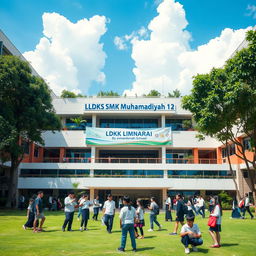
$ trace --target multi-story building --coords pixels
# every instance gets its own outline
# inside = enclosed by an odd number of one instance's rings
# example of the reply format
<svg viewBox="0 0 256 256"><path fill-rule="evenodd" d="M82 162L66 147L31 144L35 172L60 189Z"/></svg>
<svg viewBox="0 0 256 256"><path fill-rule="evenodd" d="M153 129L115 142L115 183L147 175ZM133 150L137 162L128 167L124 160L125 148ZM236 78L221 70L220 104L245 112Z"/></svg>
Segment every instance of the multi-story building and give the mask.
<svg viewBox="0 0 256 256"><path fill-rule="evenodd" d="M228 150L222 147L221 143L209 137L202 141L196 139L197 132L190 128L191 113L181 108L181 99L159 97L161 98L94 97L84 98L65 99L59 98L53 99L53 105L63 124L63 130L54 132L46 131L43 135L45 143L43 147L30 143L24 144L27 154L23 162L20 166L18 186L20 193L27 195L41 188L47 194L62 196L75 185L79 190L87 191L92 198L97 194L103 199L110 191L116 198L128 194L134 199L139 197L146 199L154 195L159 202L163 203L167 193L172 195L179 191L187 195L200 194L209 195L222 190L234 192L235 188L229 166L226 160L227 154L231 154L232 166L236 172L239 188L244 192L249 190L246 181L241 174L240 163L234 154L236 149L232 144ZM75 118L81 118L77 123Z"/></svg>

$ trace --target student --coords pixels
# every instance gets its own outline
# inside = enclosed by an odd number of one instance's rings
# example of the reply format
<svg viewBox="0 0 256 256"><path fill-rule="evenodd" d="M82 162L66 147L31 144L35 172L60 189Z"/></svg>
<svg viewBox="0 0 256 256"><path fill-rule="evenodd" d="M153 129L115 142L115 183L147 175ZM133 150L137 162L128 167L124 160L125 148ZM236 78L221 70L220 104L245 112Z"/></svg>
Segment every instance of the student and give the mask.
<svg viewBox="0 0 256 256"><path fill-rule="evenodd" d="M214 196L210 196L209 199L209 213L211 213L214 207L213 200L214 202L213 197Z"/></svg>
<svg viewBox="0 0 256 256"><path fill-rule="evenodd" d="M233 200L232 207L232 211L231 218L241 218L241 215L240 210L238 206L238 203L236 197L234 197Z"/></svg>
<svg viewBox="0 0 256 256"><path fill-rule="evenodd" d="M179 222L183 227L184 223L184 203L182 199L182 197L179 193L178 195L177 193L176 198L177 205L176 210L176 219L175 223L174 230L170 235L177 235L177 229L178 231Z"/></svg>
<svg viewBox="0 0 256 256"><path fill-rule="evenodd" d="M76 205L76 200L75 195L73 191L72 190L66 198L65 197L64 203L65 207L64 209L65 215L65 219L62 227L62 231L64 232L67 225L68 225L68 231L73 231L72 229L72 225L74 214L75 207L77 204Z"/></svg>
<svg viewBox="0 0 256 256"><path fill-rule="evenodd" d="M252 220L254 217L251 212L250 209L250 205L248 193L245 194L244 203L244 209L242 218L246 217L245 216L246 211L248 212L251 217Z"/></svg>
<svg viewBox="0 0 256 256"><path fill-rule="evenodd" d="M111 194L109 194L107 198L109 200L105 201L103 208L103 212L104 216L103 215L104 224L105 224L107 228L107 232L110 233L112 232L113 222L114 217L115 213L115 201L113 201L113 198Z"/></svg>
<svg viewBox="0 0 256 256"><path fill-rule="evenodd" d="M221 230L222 214L222 209L220 200L218 196L214 196L213 198L214 204L214 208L212 212L211 214L210 212L210 216L215 216L217 219L216 225L215 227L211 227L209 228L209 232L211 236L214 243L214 244L209 247L214 248L218 248L221 246L220 243L220 234Z"/></svg>
<svg viewBox="0 0 256 256"><path fill-rule="evenodd" d="M82 216L82 209L83 208L79 207L80 202L82 200L82 196L81 196L78 201L78 205L79 209L78 207L78 213L77 218L78 222L80 219L81 214Z"/></svg>
<svg viewBox="0 0 256 256"><path fill-rule="evenodd" d="M97 221L98 219L99 210L101 205L100 206L99 200L99 196L95 196L97 197L93 200L93 208L94 214L92 218L92 219Z"/></svg>
<svg viewBox="0 0 256 256"><path fill-rule="evenodd" d="M29 204L27 210L27 222L23 225L23 229L26 230L27 228L31 228L33 227L33 223L35 218L34 210L33 212L35 200L32 198L30 199L29 200Z"/></svg>
<svg viewBox="0 0 256 256"><path fill-rule="evenodd" d="M155 223L159 228L160 231L162 227L157 220L157 216L159 213L159 207L155 201L155 197L151 197L151 202L150 206L148 206L149 211L150 209L150 229L147 231L151 232L154 231L153 228L153 224L155 221Z"/></svg>
<svg viewBox="0 0 256 256"><path fill-rule="evenodd" d="M52 196L49 196L48 201L49 211L51 211L52 210L53 198Z"/></svg>
<svg viewBox="0 0 256 256"><path fill-rule="evenodd" d="M203 244L203 240L201 238L201 233L197 224L194 224L194 221L195 217L193 216L186 216L187 224L183 225L181 229L180 236L182 237L181 240L181 241L185 247L185 253L188 254L190 253L189 244L193 245L192 246L192 250L195 252L199 251L198 250L196 246L201 245Z"/></svg>
<svg viewBox="0 0 256 256"><path fill-rule="evenodd" d="M131 206L131 202L129 197L128 196L124 196L123 199L123 206L120 212L119 219L120 217L120 225L122 232L121 242L121 246L118 249L118 251L124 252L125 250L126 242L127 238L127 234L129 231L132 246L134 253L136 250L136 245L134 229L134 223L136 216L136 212L135 208Z"/></svg>
<svg viewBox="0 0 256 256"><path fill-rule="evenodd" d="M43 191L39 191L37 194L37 198L35 200L34 209L33 209L35 217L33 225L33 232L35 233L43 231L42 227L44 223L45 219L45 217L43 213L43 208L42 199L44 195ZM41 219L41 221L39 227L40 228L37 228L37 224L40 219Z"/></svg>
<svg viewBox="0 0 256 256"><path fill-rule="evenodd" d="M187 204L186 204L188 209L187 216L194 217L195 215L193 211L193 197L189 197Z"/></svg>
<svg viewBox="0 0 256 256"><path fill-rule="evenodd" d="M87 230L87 225L89 217L90 211L89 212L89 207L92 205L90 201L88 199L88 195L84 194L83 194L82 198L79 204L79 207L81 207L82 213L82 218L80 227L80 231L84 231L83 230L87 231L88 229Z"/></svg>
<svg viewBox="0 0 256 256"><path fill-rule="evenodd" d="M172 221L171 206L171 199L169 195L168 194L165 202L165 221L169 221L168 220Z"/></svg>
<svg viewBox="0 0 256 256"><path fill-rule="evenodd" d="M134 225L135 233L136 238L143 239L144 239L144 235L143 228L145 226L144 215L144 210L143 206L142 201L138 199L137 202L136 201L138 208L137 206L136 213L136 220ZM138 231L138 227L140 230L141 236L139 236Z"/></svg>
<svg viewBox="0 0 256 256"><path fill-rule="evenodd" d="M199 196L199 197L197 201L198 201L198 205L197 203L198 207L198 213L203 216L201 217L204 218L205 218L205 205L203 197L200 195Z"/></svg>

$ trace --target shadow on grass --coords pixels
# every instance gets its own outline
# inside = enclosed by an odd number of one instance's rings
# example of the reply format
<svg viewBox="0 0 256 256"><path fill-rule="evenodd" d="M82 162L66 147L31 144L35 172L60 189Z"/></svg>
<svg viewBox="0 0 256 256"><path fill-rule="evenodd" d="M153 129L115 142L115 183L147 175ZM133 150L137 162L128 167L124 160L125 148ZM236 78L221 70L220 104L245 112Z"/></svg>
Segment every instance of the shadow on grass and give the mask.
<svg viewBox="0 0 256 256"><path fill-rule="evenodd" d="M200 253L207 254L209 251L209 249L202 248L198 248L198 253Z"/></svg>
<svg viewBox="0 0 256 256"><path fill-rule="evenodd" d="M158 230L155 231L159 232L164 231L168 231L168 229L162 229Z"/></svg>
<svg viewBox="0 0 256 256"><path fill-rule="evenodd" d="M157 236L145 236L144 239L148 239L156 237Z"/></svg>
<svg viewBox="0 0 256 256"><path fill-rule="evenodd" d="M222 246L220 247L228 247L237 246L240 244L236 243L224 243L220 245Z"/></svg>
<svg viewBox="0 0 256 256"><path fill-rule="evenodd" d="M121 233L121 230L115 230L117 231L113 231L110 233Z"/></svg>
<svg viewBox="0 0 256 256"><path fill-rule="evenodd" d="M145 247L141 248L137 248L137 252L143 252L141 251L151 250L155 249L155 247Z"/></svg>

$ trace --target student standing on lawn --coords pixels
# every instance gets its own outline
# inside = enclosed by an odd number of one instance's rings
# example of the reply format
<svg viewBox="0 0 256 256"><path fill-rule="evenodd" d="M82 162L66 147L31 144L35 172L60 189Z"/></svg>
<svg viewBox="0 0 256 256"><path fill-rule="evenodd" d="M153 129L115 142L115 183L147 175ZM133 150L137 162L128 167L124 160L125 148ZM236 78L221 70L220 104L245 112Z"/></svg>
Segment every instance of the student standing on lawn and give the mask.
<svg viewBox="0 0 256 256"><path fill-rule="evenodd" d="M155 199L155 197L151 197L151 202L150 206L148 206L149 211L150 209L150 229L147 231L151 232L154 231L153 228L153 224L155 221L155 223L159 228L160 231L162 227L157 220L157 216L159 213L159 207L156 202Z"/></svg>
<svg viewBox="0 0 256 256"><path fill-rule="evenodd" d="M33 227L33 223L35 218L34 210L33 212L35 200L32 198L30 199L29 200L29 204L27 210L27 221L23 226L23 228L24 230L28 228L32 228Z"/></svg>
<svg viewBox="0 0 256 256"><path fill-rule="evenodd" d="M43 225L45 220L45 217L43 213L43 206L42 199L44 195L43 191L39 191L37 194L37 198L35 199L34 210L35 217L33 225L33 232L39 232L43 231L42 228ZM41 218L41 220L38 230L37 227L37 223Z"/></svg>
<svg viewBox="0 0 256 256"><path fill-rule="evenodd" d="M136 210L136 220L134 225L135 233L136 238L143 239L144 239L144 235L143 228L145 226L144 215L144 210L143 206L142 201L138 199L137 202L137 206L138 206ZM139 236L138 231L138 227L140 230L141 236Z"/></svg>
<svg viewBox="0 0 256 256"><path fill-rule="evenodd" d="M109 194L107 198L109 200L105 201L103 208L103 212L104 216L103 215L104 223L107 228L107 232L110 233L112 232L113 222L114 217L115 213L115 201L113 201L113 198L111 194Z"/></svg>
<svg viewBox="0 0 256 256"><path fill-rule="evenodd" d="M201 245L203 244L203 240L201 238L201 233L197 224L194 224L194 216L186 216L187 224L183 225L181 231L180 236L182 237L181 240L181 241L185 247L185 253L188 254L190 253L189 244L193 245L192 246L192 250L195 252L199 251L198 250L196 246Z"/></svg>
<svg viewBox="0 0 256 256"><path fill-rule="evenodd" d="M246 193L245 196L244 200L244 204L243 219L245 216L246 211L248 212L251 217L252 220L254 217L251 212L250 209L250 203L248 193Z"/></svg>
<svg viewBox="0 0 256 256"><path fill-rule="evenodd" d="M169 221L168 220L172 221L171 206L171 199L169 195L168 194L166 200L165 205L166 209L165 210L165 221Z"/></svg>
<svg viewBox="0 0 256 256"><path fill-rule="evenodd" d="M129 197L128 196L124 196L123 199L123 206L120 212L119 219L120 217L120 226L122 230L121 245L118 249L118 251L124 252L125 250L126 242L127 238L127 234L129 231L132 246L134 253L136 250L136 245L134 229L134 224L136 216L136 212L135 208L131 206L131 202Z"/></svg>
<svg viewBox="0 0 256 256"><path fill-rule="evenodd" d="M87 232L88 228L87 230L87 225L90 213L89 208L92 204L91 203L88 199L88 195L83 194L82 198L80 202L79 207L81 207L82 213L82 219L80 227L80 231L86 230Z"/></svg>
<svg viewBox="0 0 256 256"><path fill-rule="evenodd" d="M222 211L221 202L218 196L215 196L213 197L214 201L214 208L210 216L213 216L217 218L217 221L215 227L211 227L209 228L209 232L211 236L214 243L215 244L211 245L211 248L218 248L221 246L220 241L221 224L222 220Z"/></svg>
<svg viewBox="0 0 256 256"><path fill-rule="evenodd" d="M99 200L99 196L95 196L97 197L93 200L93 210L94 214L92 218L92 219L97 221L98 219L99 210L101 205L100 206Z"/></svg>
<svg viewBox="0 0 256 256"><path fill-rule="evenodd" d="M202 218L205 218L205 203L203 198L200 194L199 196L198 201L198 212L201 216L202 214Z"/></svg>
<svg viewBox="0 0 256 256"><path fill-rule="evenodd" d="M62 231L64 232L67 225L68 225L68 231L73 231L72 229L72 225L74 214L75 207L77 204L76 205L76 200L74 192L70 192L68 196L65 198L64 203L65 207L64 209L65 215L65 219L62 227Z"/></svg>
<svg viewBox="0 0 256 256"><path fill-rule="evenodd" d="M177 194L176 197L177 204L176 211L176 219L175 223L174 230L170 235L177 235L177 229L178 231L179 222L183 227L184 223L184 203L182 199L182 196L179 194Z"/></svg>

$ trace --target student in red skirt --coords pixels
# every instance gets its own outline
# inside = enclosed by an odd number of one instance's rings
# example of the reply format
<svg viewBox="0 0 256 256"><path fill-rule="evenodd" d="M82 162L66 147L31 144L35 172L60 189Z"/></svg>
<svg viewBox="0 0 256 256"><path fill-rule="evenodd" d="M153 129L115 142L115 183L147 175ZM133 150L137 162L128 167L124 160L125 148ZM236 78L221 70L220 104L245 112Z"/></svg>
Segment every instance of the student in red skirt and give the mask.
<svg viewBox="0 0 256 256"><path fill-rule="evenodd" d="M143 228L145 226L144 215L144 208L141 200L138 199L136 203L137 203L136 216L137 217L134 225L135 233L135 237L139 239L144 239L144 235ZM141 235L142 236L139 236L138 229L139 228Z"/></svg>

